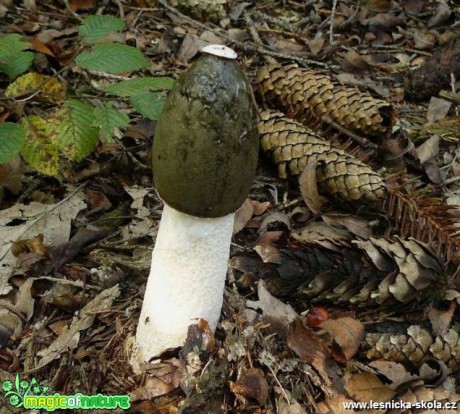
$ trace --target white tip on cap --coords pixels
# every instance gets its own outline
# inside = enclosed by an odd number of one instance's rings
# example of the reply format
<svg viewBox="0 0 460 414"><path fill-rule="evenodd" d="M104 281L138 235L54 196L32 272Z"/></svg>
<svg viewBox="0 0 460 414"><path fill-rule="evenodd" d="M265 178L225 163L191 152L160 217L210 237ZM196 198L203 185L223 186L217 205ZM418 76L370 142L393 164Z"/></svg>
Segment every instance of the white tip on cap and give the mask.
<svg viewBox="0 0 460 414"><path fill-rule="evenodd" d="M225 58L230 59L236 59L237 57L237 53L232 49L226 46L222 45L214 44L210 44L212 45L208 45L201 48L201 52L206 53Z"/></svg>

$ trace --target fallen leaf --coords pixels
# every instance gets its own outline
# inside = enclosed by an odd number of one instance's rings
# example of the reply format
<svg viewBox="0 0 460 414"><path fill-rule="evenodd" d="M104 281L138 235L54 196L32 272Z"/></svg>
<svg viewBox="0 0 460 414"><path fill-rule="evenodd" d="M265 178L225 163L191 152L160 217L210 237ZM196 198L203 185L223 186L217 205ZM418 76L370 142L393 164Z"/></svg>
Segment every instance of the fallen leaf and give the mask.
<svg viewBox="0 0 460 414"><path fill-rule="evenodd" d="M185 370L184 364L179 360L174 358L165 362L149 365L149 374L146 379L144 384L133 391L129 394L131 402L138 401L147 400L167 394L173 391L179 387L180 380Z"/></svg>
<svg viewBox="0 0 460 414"><path fill-rule="evenodd" d="M83 195L81 191L75 191L71 196L56 204L44 204L33 202L27 205L22 204L18 204L8 209L2 210L0 217L0 262L3 264L0 267L0 295L8 293L11 289L7 282L14 273L17 262L11 250L14 240L31 238L40 233L43 233L46 245L58 245L67 242L70 233L71 221L75 218L76 214L87 206L83 200ZM72 187L67 188L72 192Z"/></svg>
<svg viewBox="0 0 460 414"><path fill-rule="evenodd" d="M345 362L351 359L357 352L364 337L364 325L359 321L350 317L345 317L337 319L329 319L320 324L321 328L327 331L338 346L340 353L336 350L333 351L333 355L338 361Z"/></svg>
<svg viewBox="0 0 460 414"><path fill-rule="evenodd" d="M268 387L268 383L262 370L258 368L250 368L243 372L236 382L230 383L230 387L231 391L235 394L240 395L254 399L258 402L259 406L264 406L267 400L269 388Z"/></svg>
<svg viewBox="0 0 460 414"><path fill-rule="evenodd" d="M441 2L437 2L435 14L431 17L427 24L427 27L430 28L440 25L446 22L450 17L452 13L452 12L448 5Z"/></svg>
<svg viewBox="0 0 460 414"><path fill-rule="evenodd" d="M248 307L255 309L261 309L264 316L272 318L285 326L299 316L295 310L291 306L284 303L270 294L266 288L263 280L260 280L257 285L258 301L252 301L248 300L247 303Z"/></svg>
<svg viewBox="0 0 460 414"><path fill-rule="evenodd" d="M310 162L305 168L301 174L299 178L299 185L301 194L303 199L308 207L313 213L318 214L323 206L328 200L324 197L319 195L317 184L316 175L316 171L317 163Z"/></svg>
<svg viewBox="0 0 460 414"><path fill-rule="evenodd" d="M70 6L73 11L86 10L90 9L94 7L94 0L70 0L69 3Z"/></svg>
<svg viewBox="0 0 460 414"><path fill-rule="evenodd" d="M74 350L78 346L80 337L80 332L91 327L98 312L105 311L109 309L113 302L120 295L120 290L118 285L108 289L104 290L95 297L86 305L82 308L78 315L73 318L71 324L67 329L63 329L60 335L47 347L37 352L37 356L41 358L34 369L41 369L49 363L57 358L64 352Z"/></svg>
<svg viewBox="0 0 460 414"><path fill-rule="evenodd" d="M425 6L427 1L423 0L404 0L403 7L405 12L409 14L416 15L420 14Z"/></svg>
<svg viewBox="0 0 460 414"><path fill-rule="evenodd" d="M394 391L389 386L382 383L375 374L368 372L363 372L351 376L348 380L345 388L348 394L355 400L365 402L371 401L382 402L389 401L394 395Z"/></svg>
<svg viewBox="0 0 460 414"><path fill-rule="evenodd" d="M286 341L289 348L301 359L316 368L322 378L327 378L328 376L326 372L326 360L329 353L326 342L320 338L314 330L305 326L300 318L297 318L289 324L286 337Z"/></svg>
<svg viewBox="0 0 460 414"><path fill-rule="evenodd" d="M370 361L369 366L377 370L379 374L384 375L392 383L388 385L394 390L401 385L408 382L416 380L418 376L410 374L404 366L403 364L397 362L381 360Z"/></svg>
<svg viewBox="0 0 460 414"><path fill-rule="evenodd" d="M22 181L24 177L24 174L27 170L26 166L19 155L12 158L8 163L0 165L0 202L2 201L3 195L3 190L6 188L14 194L18 194L21 190L23 185Z"/></svg>
<svg viewBox="0 0 460 414"><path fill-rule="evenodd" d="M111 232L106 230L93 230L86 228L80 228L74 236L67 242L49 249L49 255L51 259L51 262L50 266L51 270L58 270L67 263L71 262L83 248L100 240L107 236Z"/></svg>
<svg viewBox="0 0 460 414"><path fill-rule="evenodd" d="M242 205L235 214L234 225L233 230L233 234L237 233L243 229L254 213L254 208L253 203L250 199L246 199Z"/></svg>
<svg viewBox="0 0 460 414"><path fill-rule="evenodd" d="M280 387L275 387L275 391L277 394L277 409L276 414L307 414L307 412L296 400L292 398L287 390L283 389L282 391ZM286 396L290 399L286 402Z"/></svg>
<svg viewBox="0 0 460 414"><path fill-rule="evenodd" d="M36 37L30 39L30 43L31 43L33 48L36 52L44 54L53 57L55 57L54 53L50 50L46 44L41 41Z"/></svg>
<svg viewBox="0 0 460 414"><path fill-rule="evenodd" d="M431 97L427 112L427 121L430 123L440 120L444 119L448 113L453 103L448 101L447 100L435 97Z"/></svg>
<svg viewBox="0 0 460 414"><path fill-rule="evenodd" d="M434 46L436 42L436 37L433 33L419 30L415 30L413 37L414 43L414 48L421 50L431 50Z"/></svg>
<svg viewBox="0 0 460 414"><path fill-rule="evenodd" d="M345 56L344 56L342 64L342 68L345 72L356 73L363 73L369 70L370 66L362 57L359 53L354 50L355 49L350 48Z"/></svg>
<svg viewBox="0 0 460 414"><path fill-rule="evenodd" d="M251 200L251 201L253 205L254 215L258 216L266 212L271 203L268 201L264 202L260 202L256 200Z"/></svg>
<svg viewBox="0 0 460 414"><path fill-rule="evenodd" d="M334 395L326 398L324 402L320 402L317 406L317 414L344 414L344 406L349 403L353 405L354 401L344 396L345 395ZM352 410L354 409L349 409L346 413L362 413L362 411ZM367 414L374 414L374 411L367 411Z"/></svg>
<svg viewBox="0 0 460 414"><path fill-rule="evenodd" d="M372 234L372 229L369 223L369 221L361 217L354 215L350 214L330 213L325 214L320 215L326 224L345 227L348 231L357 236L365 240L369 239Z"/></svg>
<svg viewBox="0 0 460 414"><path fill-rule="evenodd" d="M415 150L417 157L422 165L430 160L434 159L438 156L439 152L439 143L440 139L438 135L434 135L422 144Z"/></svg>

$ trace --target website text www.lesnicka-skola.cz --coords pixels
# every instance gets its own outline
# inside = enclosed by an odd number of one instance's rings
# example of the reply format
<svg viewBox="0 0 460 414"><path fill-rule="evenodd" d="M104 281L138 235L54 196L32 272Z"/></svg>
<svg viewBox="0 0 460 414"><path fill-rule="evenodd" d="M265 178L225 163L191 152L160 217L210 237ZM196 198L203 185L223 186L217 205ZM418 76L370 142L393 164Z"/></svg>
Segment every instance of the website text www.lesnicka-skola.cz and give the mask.
<svg viewBox="0 0 460 414"><path fill-rule="evenodd" d="M362 411L380 409L399 409L403 410L414 409L424 409L451 410L457 412L458 402L435 401L437 400L429 401L408 402L400 400L393 400L384 402L372 401L373 400L365 402L344 402L343 406L345 410L349 410Z"/></svg>

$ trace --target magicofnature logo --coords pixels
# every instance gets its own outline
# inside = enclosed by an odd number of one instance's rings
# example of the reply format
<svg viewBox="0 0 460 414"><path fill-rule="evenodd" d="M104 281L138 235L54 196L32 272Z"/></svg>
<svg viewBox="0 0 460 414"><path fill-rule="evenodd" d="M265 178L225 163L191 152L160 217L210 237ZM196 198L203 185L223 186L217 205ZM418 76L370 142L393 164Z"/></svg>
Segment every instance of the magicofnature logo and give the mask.
<svg viewBox="0 0 460 414"><path fill-rule="evenodd" d="M62 395L59 393L47 394L49 387L40 385L34 377L30 382L20 379L19 375L16 375L14 382L9 380L3 381L1 388L4 393L4 397L10 405L16 408L35 409L44 409L48 411L53 411L59 409L67 409L72 410L79 409L86 410L103 409L112 410L117 408L128 409L130 406L130 397L127 395L119 395L109 396L101 394L93 395L86 395L79 393L71 395Z"/></svg>

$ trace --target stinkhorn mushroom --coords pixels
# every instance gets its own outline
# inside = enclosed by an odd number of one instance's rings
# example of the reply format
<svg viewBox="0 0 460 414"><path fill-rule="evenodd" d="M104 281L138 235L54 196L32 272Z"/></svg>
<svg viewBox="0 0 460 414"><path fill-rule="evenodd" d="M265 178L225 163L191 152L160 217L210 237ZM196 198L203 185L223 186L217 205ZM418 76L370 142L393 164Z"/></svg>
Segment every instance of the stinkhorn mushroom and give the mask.
<svg viewBox="0 0 460 414"><path fill-rule="evenodd" d="M236 54L232 49L219 45L211 45L202 49L203 55L179 77L175 86L168 96L156 129L153 147L153 170L155 187L165 203L152 256L152 261L136 336L133 365L149 361L166 349L179 347L185 342L188 326L204 318L214 331L220 316L235 212L242 204L249 192L257 164L258 150L257 119L249 85L242 71L235 62Z"/></svg>

